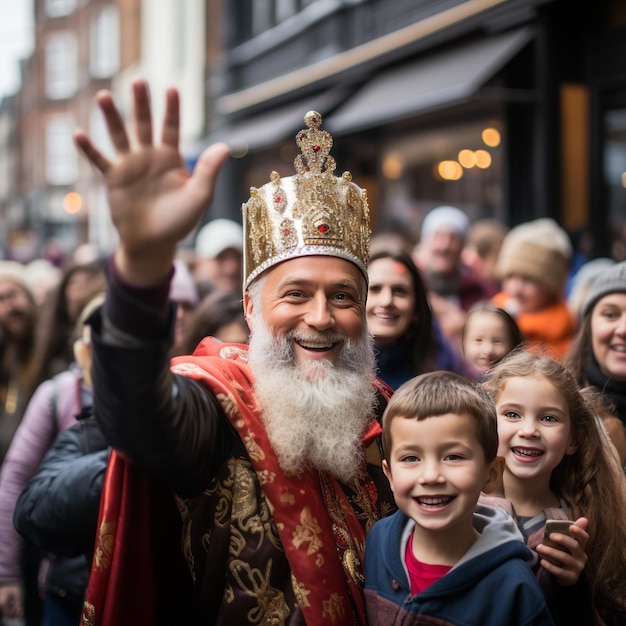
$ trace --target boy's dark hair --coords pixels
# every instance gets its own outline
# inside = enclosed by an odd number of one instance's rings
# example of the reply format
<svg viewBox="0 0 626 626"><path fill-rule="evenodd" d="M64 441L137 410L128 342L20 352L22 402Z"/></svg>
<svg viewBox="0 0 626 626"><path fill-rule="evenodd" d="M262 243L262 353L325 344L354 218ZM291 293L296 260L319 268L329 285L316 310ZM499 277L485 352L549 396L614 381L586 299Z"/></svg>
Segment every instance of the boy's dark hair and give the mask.
<svg viewBox="0 0 626 626"><path fill-rule="evenodd" d="M420 375L411 379L399 387L392 396L384 412L382 420L383 433L382 442L385 458L389 460L391 445L390 425L393 419L398 417L421 420L450 413L457 415L467 415L475 419L477 438L484 452L486 462L489 463L496 458L498 445L497 422L495 405L488 393L472 380L452 372L441 370Z"/></svg>

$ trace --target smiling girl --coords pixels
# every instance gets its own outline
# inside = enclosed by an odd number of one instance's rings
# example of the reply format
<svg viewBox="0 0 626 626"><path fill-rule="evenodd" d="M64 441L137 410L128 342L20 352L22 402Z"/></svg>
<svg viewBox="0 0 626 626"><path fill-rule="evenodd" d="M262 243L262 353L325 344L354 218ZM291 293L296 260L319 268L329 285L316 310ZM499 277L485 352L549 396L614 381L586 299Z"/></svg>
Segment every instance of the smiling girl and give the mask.
<svg viewBox="0 0 626 626"><path fill-rule="evenodd" d="M593 403L585 399L589 392L582 392L570 372L557 362L547 357L518 351L505 358L488 373L486 384L496 403L499 442L498 455L505 459L501 498L486 496L480 499L506 509L513 515L529 547L537 551L540 560L537 575L558 623L621 624L626 616L626 535L623 524L626 514L626 482L614 455L607 435L592 409ZM559 534L553 537L560 550L543 544L546 519L575 519L569 535Z"/></svg>

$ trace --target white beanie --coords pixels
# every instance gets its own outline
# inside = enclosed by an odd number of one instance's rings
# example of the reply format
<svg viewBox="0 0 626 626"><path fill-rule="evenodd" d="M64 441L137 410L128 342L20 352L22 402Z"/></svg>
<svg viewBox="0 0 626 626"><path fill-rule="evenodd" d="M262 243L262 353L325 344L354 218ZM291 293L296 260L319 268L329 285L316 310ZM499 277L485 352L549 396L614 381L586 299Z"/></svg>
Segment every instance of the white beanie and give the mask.
<svg viewBox="0 0 626 626"><path fill-rule="evenodd" d="M28 280L27 269L25 265L20 262L11 260L0 260L0 282L8 281L20 286L30 294L32 294L32 290Z"/></svg>
<svg viewBox="0 0 626 626"><path fill-rule="evenodd" d="M421 240L425 239L433 235L441 228L448 228L465 240L469 229L470 222L468 217L462 210L452 206L440 206L431 210L424 218L421 229Z"/></svg>

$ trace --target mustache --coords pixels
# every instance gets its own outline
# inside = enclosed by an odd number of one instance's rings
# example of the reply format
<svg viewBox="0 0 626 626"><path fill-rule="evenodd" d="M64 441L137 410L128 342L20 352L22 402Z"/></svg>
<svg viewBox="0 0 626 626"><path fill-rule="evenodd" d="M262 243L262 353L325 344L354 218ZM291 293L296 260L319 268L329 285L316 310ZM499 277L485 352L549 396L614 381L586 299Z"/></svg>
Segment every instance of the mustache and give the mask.
<svg viewBox="0 0 626 626"><path fill-rule="evenodd" d="M305 332L293 329L284 336L287 341L295 340L296 341L338 343L343 342L347 343L351 340L344 334L333 332Z"/></svg>

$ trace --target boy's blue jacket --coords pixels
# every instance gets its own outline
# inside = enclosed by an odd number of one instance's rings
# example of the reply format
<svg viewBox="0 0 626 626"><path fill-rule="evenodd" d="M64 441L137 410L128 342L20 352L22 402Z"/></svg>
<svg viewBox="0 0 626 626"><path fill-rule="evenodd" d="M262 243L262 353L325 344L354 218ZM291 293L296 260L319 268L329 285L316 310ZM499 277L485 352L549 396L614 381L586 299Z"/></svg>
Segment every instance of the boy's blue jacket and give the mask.
<svg viewBox="0 0 626 626"><path fill-rule="evenodd" d="M555 625L529 563L533 554L523 543L521 535L510 517L494 507L479 504L474 514L474 526L482 535L465 555L445 576L416 596L411 595L404 555L406 543L413 530L414 522L400 511L377 522L367 536L365 554L365 595L368 623L372 626L411 625L428 624L464 626L530 626Z"/></svg>

